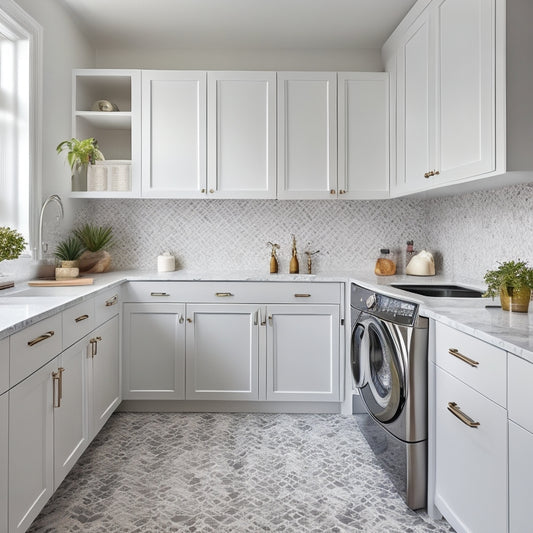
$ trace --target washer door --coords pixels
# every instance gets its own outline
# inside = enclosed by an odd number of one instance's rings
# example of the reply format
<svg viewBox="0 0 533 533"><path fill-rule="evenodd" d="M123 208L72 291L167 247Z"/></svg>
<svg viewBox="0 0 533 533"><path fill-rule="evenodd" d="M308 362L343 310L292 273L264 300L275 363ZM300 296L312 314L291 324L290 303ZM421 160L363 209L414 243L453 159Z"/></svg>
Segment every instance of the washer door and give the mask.
<svg viewBox="0 0 533 533"><path fill-rule="evenodd" d="M355 327L354 332L363 332L359 342L361 367L364 371L364 378L359 388L361 396L370 414L383 423L393 422L400 414L405 403L406 389L405 363L403 358L402 345L397 326L380 320L367 314Z"/></svg>

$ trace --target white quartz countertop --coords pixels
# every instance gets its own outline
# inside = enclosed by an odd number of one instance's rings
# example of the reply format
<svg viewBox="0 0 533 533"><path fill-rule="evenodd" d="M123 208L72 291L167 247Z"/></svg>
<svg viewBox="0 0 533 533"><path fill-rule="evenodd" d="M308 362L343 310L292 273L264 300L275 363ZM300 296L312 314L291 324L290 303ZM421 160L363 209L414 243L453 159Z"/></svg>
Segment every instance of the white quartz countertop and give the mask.
<svg viewBox="0 0 533 533"><path fill-rule="evenodd" d="M197 272L183 270L165 273L137 271L113 272L93 275L94 285L71 287L46 288L41 298L37 288L33 288L31 297L16 296L29 288L26 283L18 283L16 288L0 291L0 339L58 312L105 289L120 285L123 281L244 281L267 282L353 282L383 293L420 304L420 314L444 323L533 362L533 313L509 313L497 308L487 308L486 305L498 305L500 301L487 299L438 298L421 296L391 287L391 283L432 284L455 283L463 286L484 290L483 285L465 280L452 281L438 276L432 277L396 276L378 277L372 274L356 272L332 272L313 275L303 274L271 274L264 272L233 271L229 272Z"/></svg>

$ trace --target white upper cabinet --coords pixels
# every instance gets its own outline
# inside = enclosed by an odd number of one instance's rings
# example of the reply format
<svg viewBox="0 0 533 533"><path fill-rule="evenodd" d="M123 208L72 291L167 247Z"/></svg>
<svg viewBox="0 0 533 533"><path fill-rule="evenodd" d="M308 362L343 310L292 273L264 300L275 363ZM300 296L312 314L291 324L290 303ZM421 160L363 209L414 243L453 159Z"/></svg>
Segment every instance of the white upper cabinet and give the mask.
<svg viewBox="0 0 533 533"><path fill-rule="evenodd" d="M85 69L73 71L72 122L72 136L81 139L92 137L98 141L98 145L106 159L122 167L106 167L105 178L95 180L94 184L88 183L85 175L76 176L71 183L71 197L138 197L140 193L141 161L141 82L141 71L121 69ZM98 102L104 100L118 107L118 111L102 111L94 110Z"/></svg>
<svg viewBox="0 0 533 533"><path fill-rule="evenodd" d="M337 77L336 73L326 72L278 72L278 199L317 199L334 197L337 193L337 108L336 103L337 91L336 87Z"/></svg>
<svg viewBox="0 0 533 533"><path fill-rule="evenodd" d="M391 112L395 112L396 127L391 136L393 149L391 195L396 196L459 184L463 190L530 181L533 177L533 159L530 148L533 142L531 95L533 62L532 56L533 38L528 22L533 19L533 3L515 0L419 0L382 48L386 67L396 81L392 85L396 97L391 99ZM478 181L467 187L464 183Z"/></svg>
<svg viewBox="0 0 533 533"><path fill-rule="evenodd" d="M342 199L366 199L387 198L389 194L389 78L387 73L338 73L338 197Z"/></svg>
<svg viewBox="0 0 533 533"><path fill-rule="evenodd" d="M142 111L143 115L142 136L142 196L150 197L201 198L206 196L206 73L194 71L142 71Z"/></svg>
<svg viewBox="0 0 533 533"><path fill-rule="evenodd" d="M276 198L276 74L272 72L208 72L208 196L214 198Z"/></svg>

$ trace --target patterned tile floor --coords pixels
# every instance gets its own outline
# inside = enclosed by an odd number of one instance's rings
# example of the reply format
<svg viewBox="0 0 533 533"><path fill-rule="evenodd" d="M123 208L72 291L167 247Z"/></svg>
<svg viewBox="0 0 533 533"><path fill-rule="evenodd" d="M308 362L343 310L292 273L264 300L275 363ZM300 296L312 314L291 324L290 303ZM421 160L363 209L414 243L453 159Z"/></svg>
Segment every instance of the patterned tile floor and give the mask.
<svg viewBox="0 0 533 533"><path fill-rule="evenodd" d="M76 465L31 527L30 532L118 532L122 533L153 532L293 532L436 533L453 531L445 521L433 522L425 512L413 512L406 507L379 466L353 418L343 415L118 413L113 416Z"/></svg>

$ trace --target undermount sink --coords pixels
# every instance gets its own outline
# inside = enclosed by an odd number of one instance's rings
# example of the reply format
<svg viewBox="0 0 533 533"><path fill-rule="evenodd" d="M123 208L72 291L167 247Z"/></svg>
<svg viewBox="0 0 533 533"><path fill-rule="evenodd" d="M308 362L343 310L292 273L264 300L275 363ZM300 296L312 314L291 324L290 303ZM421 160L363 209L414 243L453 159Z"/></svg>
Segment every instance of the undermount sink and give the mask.
<svg viewBox="0 0 533 533"><path fill-rule="evenodd" d="M41 287L35 286L13 292L7 295L6 298L28 298L26 297L43 298L59 297L63 298L72 296L80 293L80 288L76 286L72 287Z"/></svg>
<svg viewBox="0 0 533 533"><path fill-rule="evenodd" d="M484 292L456 285L448 284L439 285L437 284L430 284L426 285L422 284L391 284L392 287L400 289L409 292L431 297L462 298L481 298Z"/></svg>
<svg viewBox="0 0 533 533"><path fill-rule="evenodd" d="M49 296L45 297L37 296L20 296L14 297L12 296L0 296L0 305L12 305L10 306L19 305L59 305L64 303L69 300L69 296Z"/></svg>

